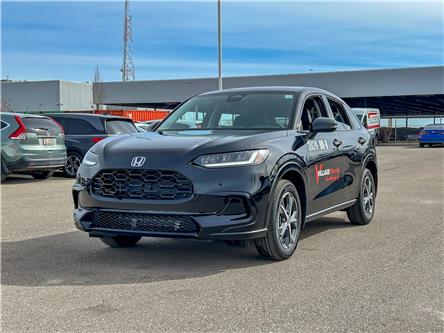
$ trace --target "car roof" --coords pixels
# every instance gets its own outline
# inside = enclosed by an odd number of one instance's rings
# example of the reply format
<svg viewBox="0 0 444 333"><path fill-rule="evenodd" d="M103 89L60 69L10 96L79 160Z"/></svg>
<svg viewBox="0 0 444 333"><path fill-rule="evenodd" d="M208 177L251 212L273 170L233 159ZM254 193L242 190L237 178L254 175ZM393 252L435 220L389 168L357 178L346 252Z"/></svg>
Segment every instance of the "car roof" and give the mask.
<svg viewBox="0 0 444 333"><path fill-rule="evenodd" d="M212 91L200 94L199 96L204 96L222 94L230 93L255 92L280 92L303 93L301 92L309 93L316 92L318 93L331 94L330 92L314 87L290 86L260 86L258 87L247 87L226 89L222 90Z"/></svg>
<svg viewBox="0 0 444 333"><path fill-rule="evenodd" d="M352 111L367 112L379 112L381 111L377 108L363 108L355 107L350 109L352 109Z"/></svg>
<svg viewBox="0 0 444 333"><path fill-rule="evenodd" d="M114 119L131 120L130 118L119 116L114 115L98 114L78 113L70 113L72 112L67 113L63 112L57 113L53 112L55 113L46 113L44 114L50 117L59 117L80 118L88 118L86 117L97 118Z"/></svg>
<svg viewBox="0 0 444 333"><path fill-rule="evenodd" d="M36 114L23 113L5 112L1 112L2 115L14 116L23 117L27 117L44 118L48 118L47 116Z"/></svg>
<svg viewBox="0 0 444 333"><path fill-rule="evenodd" d="M430 127L444 127L444 124L438 124L440 123L436 124L428 124L423 128Z"/></svg>

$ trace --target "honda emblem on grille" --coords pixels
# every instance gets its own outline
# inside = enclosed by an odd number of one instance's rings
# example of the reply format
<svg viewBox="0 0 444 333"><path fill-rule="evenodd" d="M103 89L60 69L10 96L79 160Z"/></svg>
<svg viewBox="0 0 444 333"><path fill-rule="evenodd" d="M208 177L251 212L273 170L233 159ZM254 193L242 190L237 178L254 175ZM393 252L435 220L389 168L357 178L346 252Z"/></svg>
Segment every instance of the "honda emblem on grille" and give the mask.
<svg viewBox="0 0 444 333"><path fill-rule="evenodd" d="M144 164L146 160L146 158L142 156L137 156L132 159L131 164L132 167L142 167Z"/></svg>

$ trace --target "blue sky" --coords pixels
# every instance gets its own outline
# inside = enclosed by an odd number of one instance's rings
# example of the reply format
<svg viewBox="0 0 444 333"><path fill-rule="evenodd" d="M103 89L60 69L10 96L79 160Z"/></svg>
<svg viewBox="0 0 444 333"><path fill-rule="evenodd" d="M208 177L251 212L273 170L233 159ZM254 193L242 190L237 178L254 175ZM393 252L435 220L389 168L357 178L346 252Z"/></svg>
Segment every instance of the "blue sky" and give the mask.
<svg viewBox="0 0 444 333"><path fill-rule="evenodd" d="M223 26L223 75L227 76L347 70L443 65L443 2L380 2L346 1L338 2L324 1L312 2L292 1L280 2L272 1L252 2L225 1L222 6ZM57 79L77 81L91 81L97 63L104 81L120 81L120 73L122 46L123 2L112 1L42 2L2 1L2 78L22 80L40 80ZM137 80L163 79L197 77L217 76L217 9L215 1L186 2L150 1L132 1L134 56Z"/></svg>

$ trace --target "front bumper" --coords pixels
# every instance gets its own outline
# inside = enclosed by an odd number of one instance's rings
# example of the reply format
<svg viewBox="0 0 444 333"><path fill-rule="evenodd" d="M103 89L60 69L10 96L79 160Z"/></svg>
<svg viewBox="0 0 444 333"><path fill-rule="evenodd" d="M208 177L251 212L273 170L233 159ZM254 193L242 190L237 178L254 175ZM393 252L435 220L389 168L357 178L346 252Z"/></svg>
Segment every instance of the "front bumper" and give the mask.
<svg viewBox="0 0 444 333"><path fill-rule="evenodd" d="M270 185L268 177L264 177L265 166L257 167L253 170L246 168L240 168L236 173L231 170L228 175L226 170L211 170L214 179L230 179L226 182L230 186L225 186L223 181L200 183L206 178L198 174L202 172L206 174L207 170L198 169L193 175L183 173L192 180L195 189L206 188L200 193L194 193L191 198L182 200L137 200L100 197L93 194L90 188L90 179L84 177L85 173L90 175L94 173L87 167L82 166L79 170L79 176L73 187L74 213L74 221L77 228L88 233L92 236L99 237L105 235L131 235L157 237L179 237L186 238L230 240L250 239L264 236L267 231L266 220L266 215ZM237 184L235 190L232 184Z"/></svg>

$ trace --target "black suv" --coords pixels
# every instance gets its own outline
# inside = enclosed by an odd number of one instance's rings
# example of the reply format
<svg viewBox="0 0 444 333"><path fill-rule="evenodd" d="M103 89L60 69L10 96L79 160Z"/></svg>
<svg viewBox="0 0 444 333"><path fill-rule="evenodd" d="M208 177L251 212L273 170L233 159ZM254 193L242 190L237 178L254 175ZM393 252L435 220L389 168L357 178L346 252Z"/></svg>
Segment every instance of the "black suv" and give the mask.
<svg viewBox="0 0 444 333"><path fill-rule="evenodd" d="M361 225L368 224L373 219L378 176L374 139L340 98L326 91L314 88L280 87L233 89L207 93L189 99L168 116L154 132L109 138L97 144L85 156L73 188L75 226L113 247L124 247L136 244L142 236L181 237L232 241L236 240L253 239L260 254L278 260L289 258L294 253L304 223L338 210L346 210L351 223Z"/></svg>
<svg viewBox="0 0 444 333"><path fill-rule="evenodd" d="M65 176L74 178L85 154L96 143L109 136L119 134L136 133L137 129L131 120L127 118L115 116L77 113L52 113L47 115L55 120L63 126L65 133L65 143L67 150L67 162L63 170Z"/></svg>

